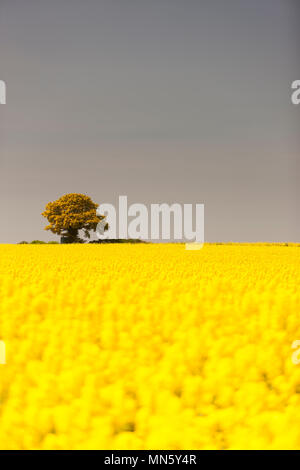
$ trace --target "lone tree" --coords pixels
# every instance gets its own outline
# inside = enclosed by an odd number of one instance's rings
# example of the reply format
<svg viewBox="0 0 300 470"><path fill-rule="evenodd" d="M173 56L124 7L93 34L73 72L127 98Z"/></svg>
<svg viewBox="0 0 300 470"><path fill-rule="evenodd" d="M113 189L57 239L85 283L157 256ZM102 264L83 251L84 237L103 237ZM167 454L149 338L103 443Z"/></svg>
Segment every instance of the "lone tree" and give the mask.
<svg viewBox="0 0 300 470"><path fill-rule="evenodd" d="M45 227L45 230L51 230L54 234L61 235L67 243L82 243L83 241L79 236L79 231L84 229L84 236L90 238L90 232L91 230L95 231L99 222L105 218L105 216L97 215L96 211L99 205L93 202L91 198L83 194L71 193L63 196L53 202L49 202L46 206L45 211L41 214L49 220L49 225ZM108 223L104 228L108 230Z"/></svg>

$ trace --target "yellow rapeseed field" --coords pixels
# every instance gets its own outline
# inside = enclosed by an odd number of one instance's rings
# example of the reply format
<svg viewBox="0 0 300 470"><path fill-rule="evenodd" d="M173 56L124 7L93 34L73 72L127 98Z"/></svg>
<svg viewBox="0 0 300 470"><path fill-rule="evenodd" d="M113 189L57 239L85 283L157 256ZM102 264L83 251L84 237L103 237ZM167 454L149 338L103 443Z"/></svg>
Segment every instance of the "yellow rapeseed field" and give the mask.
<svg viewBox="0 0 300 470"><path fill-rule="evenodd" d="M300 366L292 362L292 343L300 337L300 246L205 245L201 251L186 251L183 245L122 245L4 245L0 246L0 339L6 344L6 365L0 365L0 449L300 449Z"/></svg>

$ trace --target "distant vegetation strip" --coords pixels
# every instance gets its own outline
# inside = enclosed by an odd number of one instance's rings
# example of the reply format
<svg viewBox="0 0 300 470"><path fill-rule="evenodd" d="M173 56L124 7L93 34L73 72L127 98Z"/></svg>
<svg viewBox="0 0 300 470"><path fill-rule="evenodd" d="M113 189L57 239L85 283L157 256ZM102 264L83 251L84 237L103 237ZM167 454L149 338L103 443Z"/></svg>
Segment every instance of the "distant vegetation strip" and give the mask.
<svg viewBox="0 0 300 470"><path fill-rule="evenodd" d="M209 245L213 246L217 245L246 246L279 246L300 247L300 243L290 242L206 242L205 245ZM151 242L138 239L105 239L101 240L98 240L86 242L89 244L99 244L122 243L127 243L136 244L143 243L143 244L147 243L151 243ZM34 240L30 242L26 241L17 242L17 244L62 244L57 241L47 241L49 242L38 240ZM184 244L184 242L167 242L174 244ZM71 244L76 244L75 242Z"/></svg>
<svg viewBox="0 0 300 470"><path fill-rule="evenodd" d="M106 239L102 240L97 240L88 242L88 244L98 244L117 243L130 243L134 244L143 243L148 243L148 242L138 239ZM30 242L24 241L22 241L16 244L61 244L57 241L49 241L47 242L39 240L34 240Z"/></svg>

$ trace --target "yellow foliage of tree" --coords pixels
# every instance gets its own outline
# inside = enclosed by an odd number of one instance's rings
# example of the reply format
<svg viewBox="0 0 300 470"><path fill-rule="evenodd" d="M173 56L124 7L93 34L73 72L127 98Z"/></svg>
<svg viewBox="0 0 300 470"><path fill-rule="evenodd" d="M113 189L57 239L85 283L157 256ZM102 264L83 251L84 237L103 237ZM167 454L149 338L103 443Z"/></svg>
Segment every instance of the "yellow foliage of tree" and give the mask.
<svg viewBox="0 0 300 470"><path fill-rule="evenodd" d="M96 211L99 205L93 202L89 196L76 193L72 193L61 196L57 201L49 202L46 206L45 211L41 214L49 221L49 225L45 227L45 230L49 230L53 233L65 237L69 243L82 242L79 236L79 231L83 229L85 237L90 238L90 231L95 231L98 223L105 218L105 216L97 215ZM106 230L108 227L108 223L105 228Z"/></svg>

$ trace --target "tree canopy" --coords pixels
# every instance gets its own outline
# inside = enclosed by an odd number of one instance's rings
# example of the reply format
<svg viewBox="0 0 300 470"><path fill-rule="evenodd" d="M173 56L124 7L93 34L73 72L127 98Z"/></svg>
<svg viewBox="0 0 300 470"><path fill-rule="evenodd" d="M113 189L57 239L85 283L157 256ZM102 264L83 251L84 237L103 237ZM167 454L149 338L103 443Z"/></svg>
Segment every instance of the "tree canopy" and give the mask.
<svg viewBox="0 0 300 470"><path fill-rule="evenodd" d="M57 200L53 202L49 202L46 206L45 211L41 214L48 220L49 225L45 227L45 230L49 230L53 233L65 237L69 243L79 243L83 241L79 236L79 231L83 229L85 237L90 238L90 231L95 231L99 222L105 218L105 216L97 215L97 209L99 205L93 202L89 196L83 194L71 193L62 196ZM106 229L109 228L107 224Z"/></svg>

